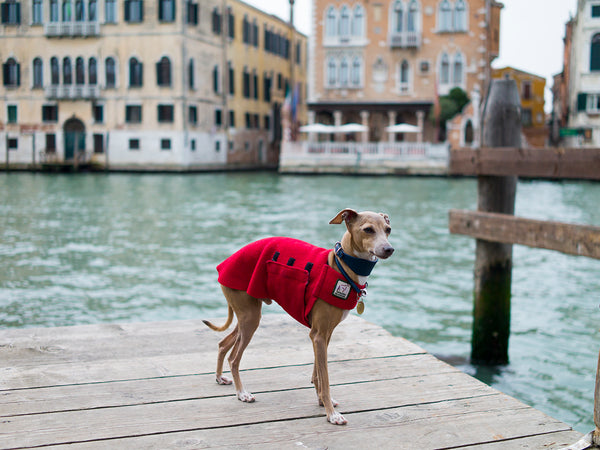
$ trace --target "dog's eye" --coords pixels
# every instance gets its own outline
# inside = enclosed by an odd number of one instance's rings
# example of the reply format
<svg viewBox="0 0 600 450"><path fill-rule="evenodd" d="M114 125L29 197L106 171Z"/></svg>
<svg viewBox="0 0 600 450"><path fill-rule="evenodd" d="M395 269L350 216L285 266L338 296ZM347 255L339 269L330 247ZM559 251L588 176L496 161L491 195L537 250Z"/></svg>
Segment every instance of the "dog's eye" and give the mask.
<svg viewBox="0 0 600 450"><path fill-rule="evenodd" d="M363 231L368 234L372 234L376 232L375 231L372 227L366 227Z"/></svg>

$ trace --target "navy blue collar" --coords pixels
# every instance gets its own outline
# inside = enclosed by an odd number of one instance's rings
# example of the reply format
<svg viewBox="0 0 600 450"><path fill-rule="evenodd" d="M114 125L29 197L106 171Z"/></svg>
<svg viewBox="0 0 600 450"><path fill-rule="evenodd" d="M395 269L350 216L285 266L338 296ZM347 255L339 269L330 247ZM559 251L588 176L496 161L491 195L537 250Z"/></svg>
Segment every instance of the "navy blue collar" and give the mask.
<svg viewBox="0 0 600 450"><path fill-rule="evenodd" d="M340 242L335 243L334 251L335 255L342 261L356 274L360 276L368 276L372 271L374 267L378 260L377 258L373 261L354 257L344 252Z"/></svg>

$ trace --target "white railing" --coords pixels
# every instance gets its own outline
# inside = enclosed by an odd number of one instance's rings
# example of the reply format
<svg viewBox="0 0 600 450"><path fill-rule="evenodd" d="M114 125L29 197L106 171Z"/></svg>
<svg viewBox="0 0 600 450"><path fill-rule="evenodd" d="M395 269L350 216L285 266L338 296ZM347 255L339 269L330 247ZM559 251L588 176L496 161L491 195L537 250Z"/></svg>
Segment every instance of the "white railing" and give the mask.
<svg viewBox="0 0 600 450"><path fill-rule="evenodd" d="M80 36L84 37L89 36L98 36L100 33L100 25L98 21L70 21L66 22L49 22L45 23L44 28L45 35L49 37L58 36Z"/></svg>
<svg viewBox="0 0 600 450"><path fill-rule="evenodd" d="M421 44L421 33L414 31L405 31L401 32L390 32L389 37L389 43L390 47L395 48L419 48Z"/></svg>
<svg viewBox="0 0 600 450"><path fill-rule="evenodd" d="M99 97L100 91L99 86L86 84L82 85L75 84L73 85L50 85L45 88L45 94L47 98L56 99L94 99Z"/></svg>
<svg viewBox="0 0 600 450"><path fill-rule="evenodd" d="M365 143L347 142L313 142L303 141L301 142L286 142L282 149L282 156L288 154L291 156L302 156L306 157L323 155L344 157L346 155L361 155L364 157L372 157L375 159L424 159L448 160L448 145L444 143L440 144L408 142L369 142Z"/></svg>

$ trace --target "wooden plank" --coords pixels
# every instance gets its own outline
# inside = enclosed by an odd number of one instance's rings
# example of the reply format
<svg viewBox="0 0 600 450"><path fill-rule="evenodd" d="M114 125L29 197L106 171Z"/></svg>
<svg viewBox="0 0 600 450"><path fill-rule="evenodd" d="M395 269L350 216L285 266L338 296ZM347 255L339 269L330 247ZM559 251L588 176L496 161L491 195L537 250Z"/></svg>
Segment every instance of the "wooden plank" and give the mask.
<svg viewBox="0 0 600 450"><path fill-rule="evenodd" d="M217 448L308 449L388 448L412 450L419 450L462 447L479 448L482 443L497 443L497 448L520 448L519 443L535 443L530 448L559 449L561 445L578 439L581 434L566 429L564 425L531 408L525 407L513 399L502 396L493 396L426 404L412 405L384 410L346 413L349 423L343 427L334 427L326 423L321 417L279 422L270 422L220 429L209 429L89 443L72 444L67 447L74 450L98 449L102 450L142 448L152 450L171 448ZM63 450L68 446L54 446L50 449ZM488 449L485 444L481 448Z"/></svg>
<svg viewBox="0 0 600 450"><path fill-rule="evenodd" d="M518 244L538 248L554 250L573 255L600 259L600 227L589 226L537 220L516 217L509 215L459 210L450 210L449 215L449 228L451 233L465 235L479 239L495 242Z"/></svg>
<svg viewBox="0 0 600 450"><path fill-rule="evenodd" d="M4 391L0 395L0 417L123 406L132 406L155 403L227 396L232 396L232 389L217 385L213 372L206 374L120 381ZM428 354L403 356L337 361L329 362L330 380L336 384L359 383L368 381L415 377L424 373L435 374L458 372L455 368L440 361ZM241 371L245 386L257 394L274 390L311 389L312 363L309 364Z"/></svg>
<svg viewBox="0 0 600 450"><path fill-rule="evenodd" d="M514 175L531 178L564 179L579 179L600 180L600 148L552 148L548 149L526 148L482 148L480 149L455 149L450 151L449 171L450 175L464 175L471 176L482 175L503 176Z"/></svg>
<svg viewBox="0 0 600 450"><path fill-rule="evenodd" d="M198 429L229 427L273 421L294 420L301 418L320 417L326 422L323 408L318 406L314 388L299 389L261 393L254 404L240 403L235 396L233 386L220 386L230 394L219 397L121 407L18 416L3 419L0 448L28 447L71 442L77 442L156 434ZM460 372L426 376L372 381L339 385L332 384L332 395L340 401L339 412L346 413L385 409L416 404L499 395L496 391Z"/></svg>

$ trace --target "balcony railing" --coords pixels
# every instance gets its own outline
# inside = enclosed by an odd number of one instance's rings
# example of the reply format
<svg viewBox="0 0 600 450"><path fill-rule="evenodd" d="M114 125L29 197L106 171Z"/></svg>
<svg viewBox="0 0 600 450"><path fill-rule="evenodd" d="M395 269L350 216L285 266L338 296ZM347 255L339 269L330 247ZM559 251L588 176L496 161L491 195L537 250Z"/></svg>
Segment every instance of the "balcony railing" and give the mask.
<svg viewBox="0 0 600 450"><path fill-rule="evenodd" d="M93 36L98 36L100 33L100 25L98 21L68 21L64 22L49 22L44 25L44 31L46 36L51 37L73 37L78 36L82 37Z"/></svg>
<svg viewBox="0 0 600 450"><path fill-rule="evenodd" d="M322 154L324 156L344 158L346 156L355 156L359 154L364 158L368 158L376 160L401 159L430 159L447 160L448 156L448 147L445 143L439 144L434 144L427 142L364 142L316 142L302 141L300 142L286 142L286 146L282 149L282 153L291 156L303 156L309 158L315 158Z"/></svg>
<svg viewBox="0 0 600 450"><path fill-rule="evenodd" d="M48 99L66 99L79 100L94 99L99 97L100 90L98 85L87 85L89 84L80 85L74 84L76 85L52 85L45 88L45 94Z"/></svg>
<svg viewBox="0 0 600 450"><path fill-rule="evenodd" d="M389 43L390 47L395 48L419 48L421 45L421 33L414 31L406 31L402 32L393 32L389 34Z"/></svg>

